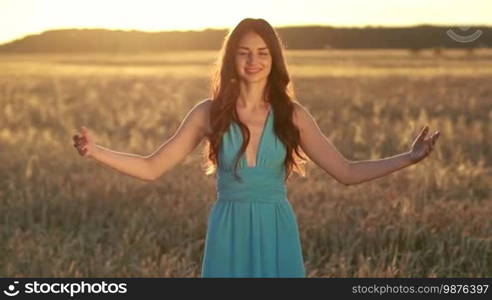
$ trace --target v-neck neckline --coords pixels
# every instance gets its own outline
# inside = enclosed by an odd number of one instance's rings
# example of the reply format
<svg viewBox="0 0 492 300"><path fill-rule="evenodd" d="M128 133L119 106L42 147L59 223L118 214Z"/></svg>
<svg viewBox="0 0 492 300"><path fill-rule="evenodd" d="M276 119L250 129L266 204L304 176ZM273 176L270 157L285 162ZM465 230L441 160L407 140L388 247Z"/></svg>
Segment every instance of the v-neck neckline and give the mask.
<svg viewBox="0 0 492 300"><path fill-rule="evenodd" d="M272 108L271 105L268 111L267 116L264 122L258 145L257 150L255 157L255 165L253 166L249 166L248 163L246 151L242 156L244 164L245 164L245 168L252 169L256 168L258 165L259 154L261 153L265 132L267 129L268 123L270 118L271 110L272 112Z"/></svg>

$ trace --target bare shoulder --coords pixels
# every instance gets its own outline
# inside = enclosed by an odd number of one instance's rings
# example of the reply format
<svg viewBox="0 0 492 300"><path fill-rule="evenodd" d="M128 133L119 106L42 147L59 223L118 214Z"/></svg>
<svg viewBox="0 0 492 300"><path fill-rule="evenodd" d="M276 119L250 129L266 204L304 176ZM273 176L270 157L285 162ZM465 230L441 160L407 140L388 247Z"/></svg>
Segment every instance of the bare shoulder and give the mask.
<svg viewBox="0 0 492 300"><path fill-rule="evenodd" d="M210 118L210 112L213 101L214 100L208 99L204 99L199 102L194 106L192 110L196 115L199 120L200 126L202 128L204 135L208 135L211 133Z"/></svg>
<svg viewBox="0 0 492 300"><path fill-rule="evenodd" d="M205 113L209 111L212 104L212 100L207 98L207 99L202 100L196 104L194 108L201 113Z"/></svg>
<svg viewBox="0 0 492 300"><path fill-rule="evenodd" d="M308 125L310 120L311 121L315 119L314 118L306 107L297 101L295 100L293 101L294 107L293 120L295 125L301 130L302 130Z"/></svg>

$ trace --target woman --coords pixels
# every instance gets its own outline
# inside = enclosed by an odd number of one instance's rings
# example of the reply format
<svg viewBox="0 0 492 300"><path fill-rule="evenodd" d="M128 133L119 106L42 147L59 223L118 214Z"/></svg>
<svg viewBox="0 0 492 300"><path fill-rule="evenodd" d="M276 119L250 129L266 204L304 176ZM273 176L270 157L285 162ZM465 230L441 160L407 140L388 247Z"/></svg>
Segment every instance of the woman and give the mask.
<svg viewBox="0 0 492 300"><path fill-rule="evenodd" d="M241 21L228 35L224 41L210 99L199 102L188 113L174 135L151 154L145 157L131 154L115 152L96 145L89 131L83 126L81 137L74 135L75 146L81 154L92 158L126 174L145 180L155 180L179 163L205 138L207 142L207 174L217 173L217 199L210 213L202 269L202 277L306 277L297 221L293 210L287 198L285 181L293 170L303 175L304 171L300 165L306 161L303 152L314 162L343 185L355 184L377 178L420 161L432 151L440 132L427 137L427 125L412 144L411 150L402 154L378 160L353 162L346 159L321 132L312 115L294 99L280 39L271 25L264 20L247 18Z"/></svg>

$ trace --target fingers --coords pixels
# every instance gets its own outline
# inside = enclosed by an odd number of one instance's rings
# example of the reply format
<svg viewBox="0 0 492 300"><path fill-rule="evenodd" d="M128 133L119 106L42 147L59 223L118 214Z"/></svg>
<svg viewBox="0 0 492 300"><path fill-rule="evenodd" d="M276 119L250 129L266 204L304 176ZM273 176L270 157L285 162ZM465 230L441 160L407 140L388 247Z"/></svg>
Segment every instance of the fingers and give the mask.
<svg viewBox="0 0 492 300"><path fill-rule="evenodd" d="M428 131L428 126L426 125L422 130L418 137L419 140L424 140Z"/></svg>
<svg viewBox="0 0 492 300"><path fill-rule="evenodd" d="M88 149L86 147L88 143L88 135L87 137L88 132L87 128L84 126L82 126L82 135L77 134L73 135L73 139L74 143L73 145L78 151L81 156L83 156L87 153Z"/></svg>
<svg viewBox="0 0 492 300"><path fill-rule="evenodd" d="M84 126L82 126L82 132L86 141L89 142L93 141L92 140L92 138L91 138L89 130Z"/></svg>
<svg viewBox="0 0 492 300"><path fill-rule="evenodd" d="M414 162L417 162L424 159L425 158L433 151L435 144L440 135L440 131L435 131L431 136L427 137L426 136L429 129L428 126L425 126L420 133L416 141L423 142L416 145L414 144L412 153Z"/></svg>
<svg viewBox="0 0 492 300"><path fill-rule="evenodd" d="M418 136L417 141L430 141L433 147L437 139L440 135L440 133L439 131L435 131L433 135L429 137L426 137L429 130L429 127L426 125L421 131L419 135Z"/></svg>
<svg viewBox="0 0 492 300"><path fill-rule="evenodd" d="M433 149L437 140L440 135L440 132L439 131L435 131L435 132L430 139L430 146L431 150Z"/></svg>
<svg viewBox="0 0 492 300"><path fill-rule="evenodd" d="M74 135L73 137L74 145L78 145L84 143L86 143L87 142L87 138L83 136L81 137L77 135Z"/></svg>
<svg viewBox="0 0 492 300"><path fill-rule="evenodd" d="M74 143L73 146L79 150L81 150L81 149L85 148L86 144L84 143Z"/></svg>
<svg viewBox="0 0 492 300"><path fill-rule="evenodd" d="M89 132L87 128L84 126L82 126L81 129L81 135L77 134L76 133L73 137L74 142L82 141L86 141L88 140L88 136Z"/></svg>
<svg viewBox="0 0 492 300"><path fill-rule="evenodd" d="M430 150L431 152L434 148L435 144L437 140L440 135L440 132L438 131L436 131L430 139L429 148L430 146Z"/></svg>

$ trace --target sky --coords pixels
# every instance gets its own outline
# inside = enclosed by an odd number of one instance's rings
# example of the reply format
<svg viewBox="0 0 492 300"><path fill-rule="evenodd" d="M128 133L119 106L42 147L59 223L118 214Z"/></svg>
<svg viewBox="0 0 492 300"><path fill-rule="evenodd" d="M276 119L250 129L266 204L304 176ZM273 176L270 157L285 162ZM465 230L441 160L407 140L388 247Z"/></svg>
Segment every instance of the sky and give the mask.
<svg viewBox="0 0 492 300"><path fill-rule="evenodd" d="M0 44L8 42L32 34L38 34L47 30L75 28L99 28L150 31L185 30L200 30L208 28L232 28L244 18L263 18L275 27L317 25L343 27L384 26L408 26L424 24L430 25L455 26L492 25L492 0L375 0L371 1L363 0L270 0L193 0L137 0L0 0Z"/></svg>

